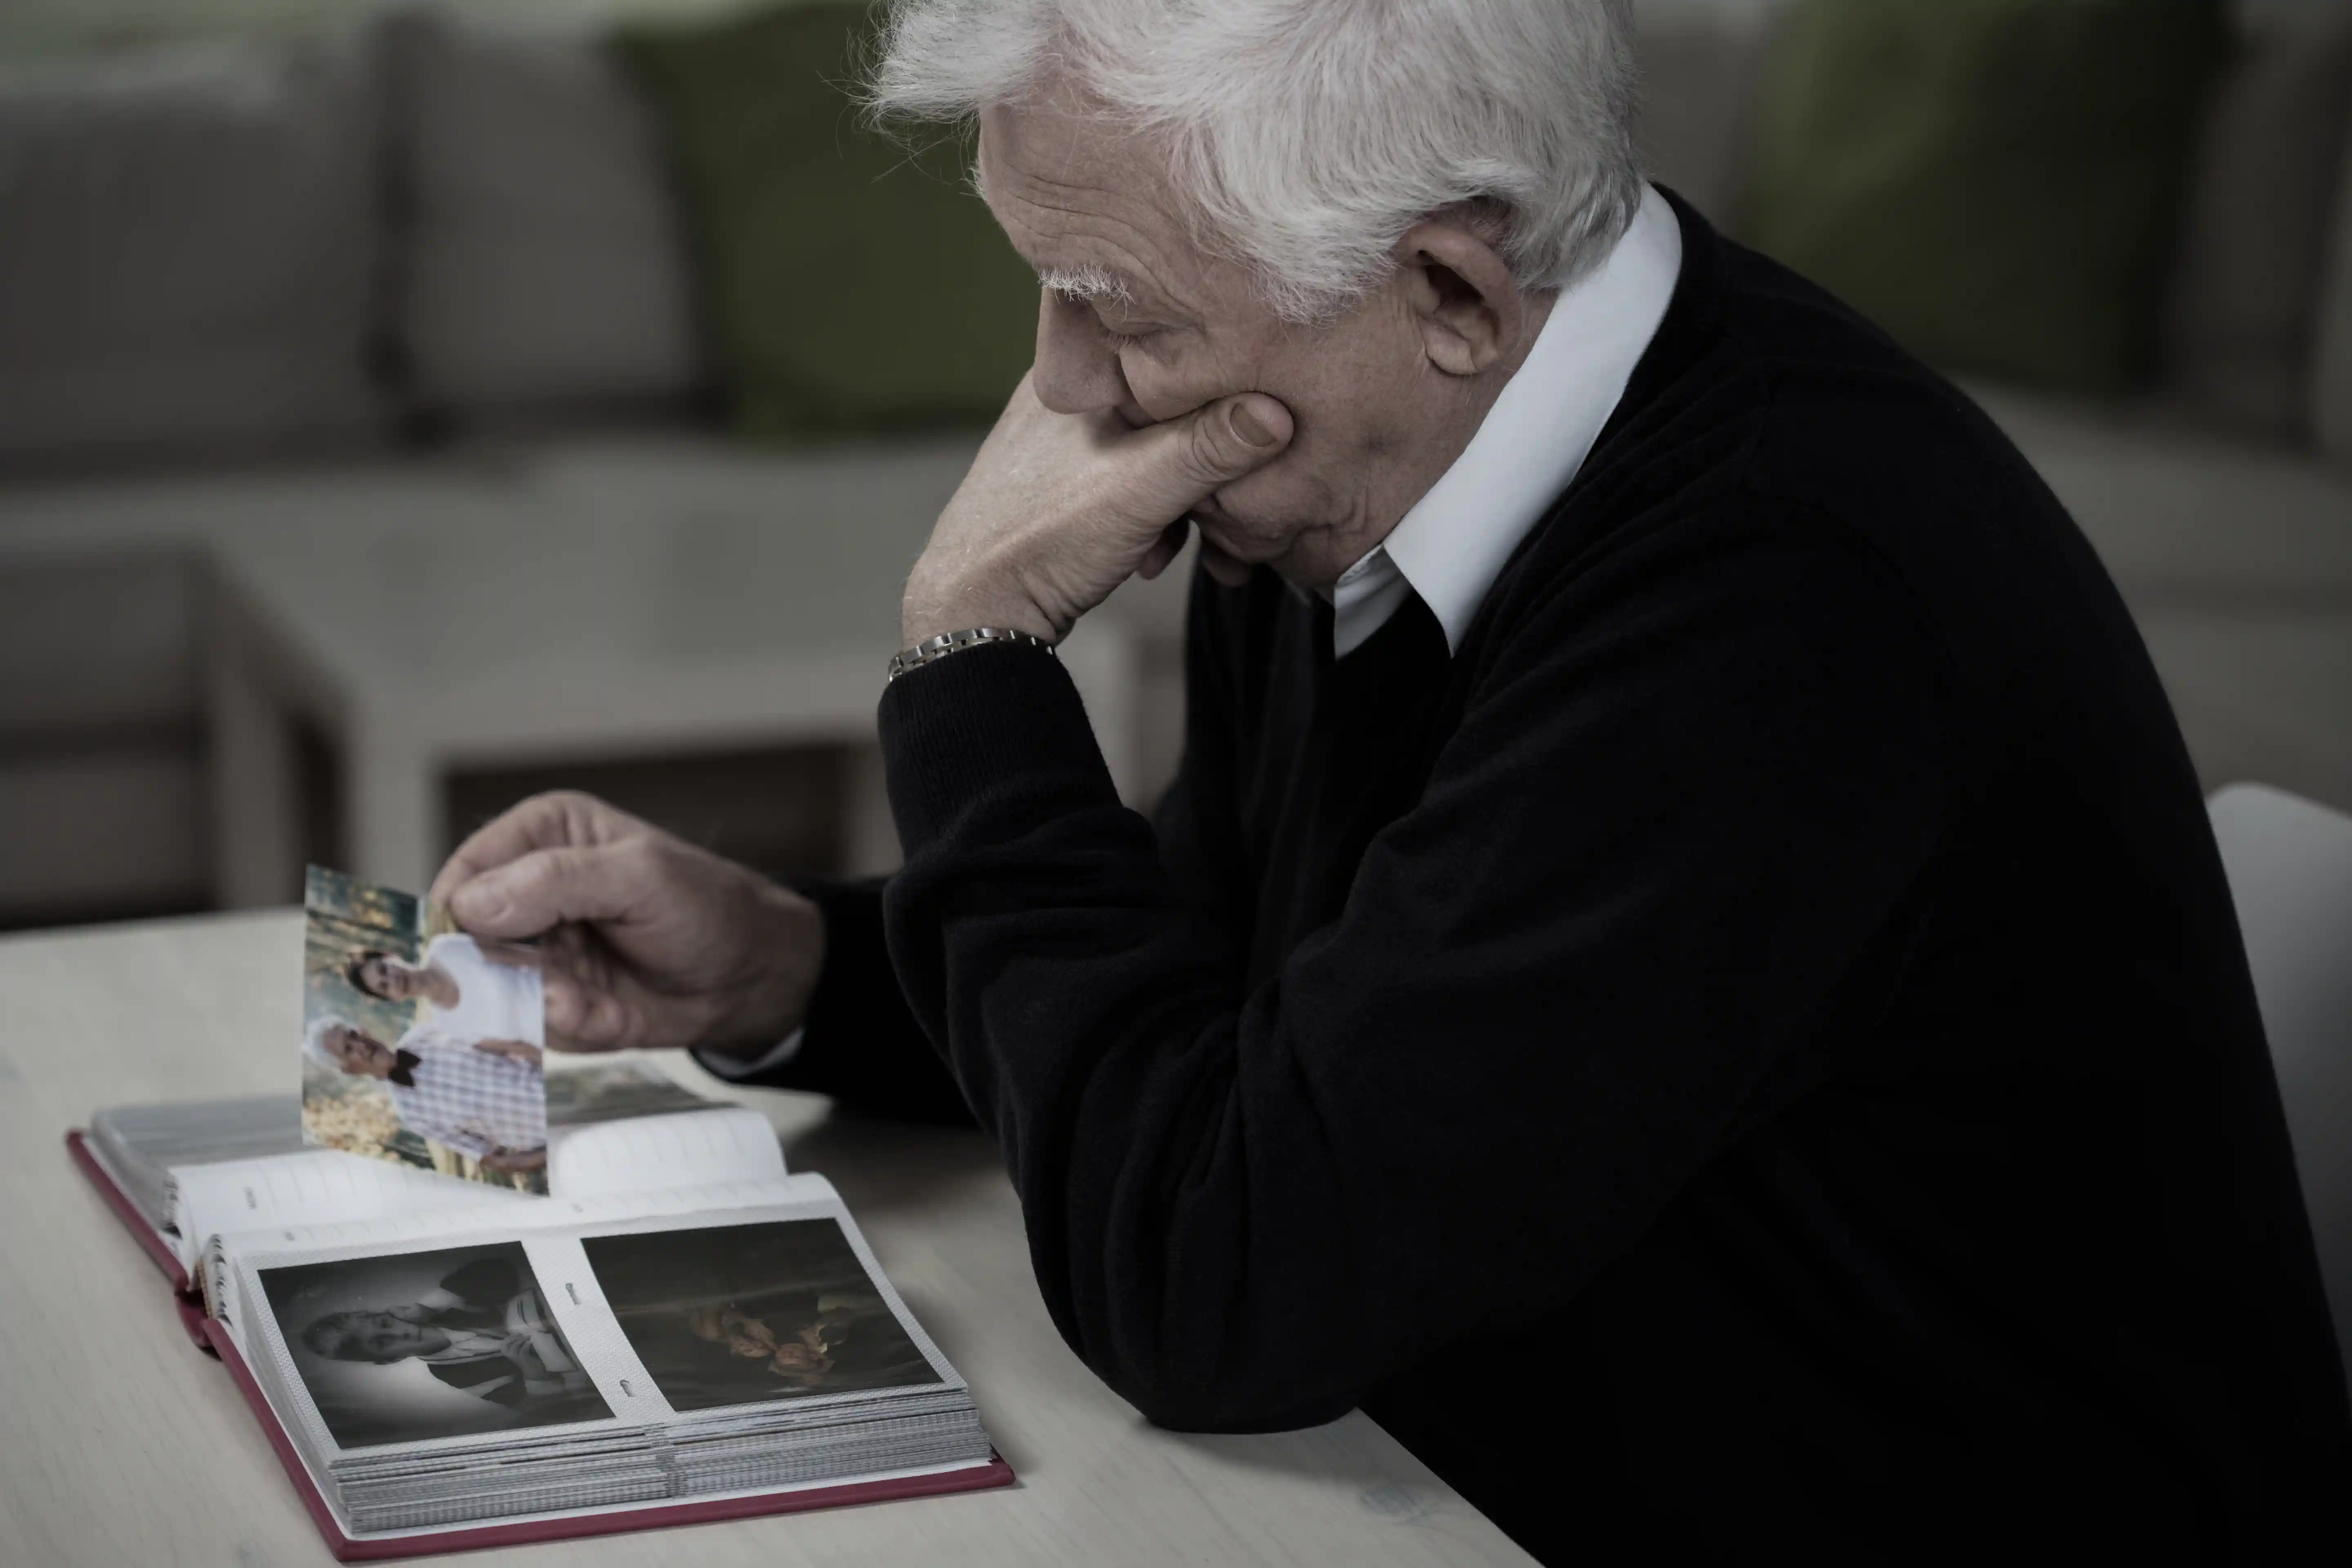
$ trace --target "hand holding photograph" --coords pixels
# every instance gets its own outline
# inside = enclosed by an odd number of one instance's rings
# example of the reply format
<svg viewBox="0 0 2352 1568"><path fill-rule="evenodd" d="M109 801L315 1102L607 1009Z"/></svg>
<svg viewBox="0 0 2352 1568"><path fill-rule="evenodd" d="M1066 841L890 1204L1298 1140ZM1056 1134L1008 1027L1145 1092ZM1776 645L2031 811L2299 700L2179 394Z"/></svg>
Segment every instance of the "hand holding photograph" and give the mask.
<svg viewBox="0 0 2352 1568"><path fill-rule="evenodd" d="M529 948L478 941L457 930L445 912L405 894L313 866L306 878L303 1121L305 1142L532 1193L546 1193L547 1130L542 985L535 954Z"/></svg>

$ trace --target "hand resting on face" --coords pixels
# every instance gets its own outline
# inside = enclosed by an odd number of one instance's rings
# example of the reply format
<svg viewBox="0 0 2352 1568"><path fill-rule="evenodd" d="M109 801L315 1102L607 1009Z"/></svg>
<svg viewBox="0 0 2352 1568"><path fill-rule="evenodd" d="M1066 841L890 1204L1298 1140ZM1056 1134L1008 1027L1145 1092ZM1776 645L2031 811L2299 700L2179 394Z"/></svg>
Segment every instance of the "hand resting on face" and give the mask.
<svg viewBox="0 0 2352 1568"><path fill-rule="evenodd" d="M1113 412L1057 414L1039 400L1032 376L1024 376L948 507L908 580L902 609L902 633L908 647L938 634L985 626L1019 630L1054 642L1130 575L1156 576L1183 546L1189 509L1281 455L1294 432L1290 414L1277 400L1255 391L1221 398L1180 417L1135 429Z"/></svg>

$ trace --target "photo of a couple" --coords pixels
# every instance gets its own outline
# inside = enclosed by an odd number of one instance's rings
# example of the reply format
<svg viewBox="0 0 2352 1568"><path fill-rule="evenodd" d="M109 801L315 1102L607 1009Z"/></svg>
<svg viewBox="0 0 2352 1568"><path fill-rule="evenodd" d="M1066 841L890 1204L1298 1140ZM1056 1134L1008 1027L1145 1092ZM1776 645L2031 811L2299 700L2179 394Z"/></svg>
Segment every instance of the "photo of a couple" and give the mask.
<svg viewBox="0 0 2352 1568"><path fill-rule="evenodd" d="M313 867L307 880L303 1121L307 1142L532 1192L544 1192L547 1137L542 991L536 956L529 948L476 941L413 897Z"/></svg>

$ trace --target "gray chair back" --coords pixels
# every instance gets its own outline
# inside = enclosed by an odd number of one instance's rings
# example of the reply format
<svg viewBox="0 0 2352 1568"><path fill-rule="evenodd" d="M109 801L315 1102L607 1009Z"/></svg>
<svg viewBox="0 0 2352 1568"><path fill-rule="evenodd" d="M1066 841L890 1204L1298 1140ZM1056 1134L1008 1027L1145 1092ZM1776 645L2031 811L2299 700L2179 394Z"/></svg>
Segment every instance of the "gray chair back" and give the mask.
<svg viewBox="0 0 2352 1568"><path fill-rule="evenodd" d="M2264 785L2233 784L2215 793L2208 805L2241 925L2284 1103L2340 1346L2352 1363L2352 818Z"/></svg>

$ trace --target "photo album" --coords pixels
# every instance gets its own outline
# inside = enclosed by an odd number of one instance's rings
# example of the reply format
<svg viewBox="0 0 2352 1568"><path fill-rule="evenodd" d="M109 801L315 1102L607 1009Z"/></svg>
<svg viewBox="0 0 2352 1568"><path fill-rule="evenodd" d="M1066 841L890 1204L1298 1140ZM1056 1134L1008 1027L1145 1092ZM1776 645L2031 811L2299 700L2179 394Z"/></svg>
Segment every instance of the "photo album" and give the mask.
<svg viewBox="0 0 2352 1568"><path fill-rule="evenodd" d="M171 1279L190 1337L228 1365L331 1549L343 1560L397 1557L1010 1484L966 1385L898 1298L833 1187L817 1174L788 1172L772 1127L758 1111L692 1094L646 1061L547 1060L539 957L533 947L476 941L421 900L313 867L307 881L299 1093L102 1110L67 1140L73 1158Z"/></svg>

